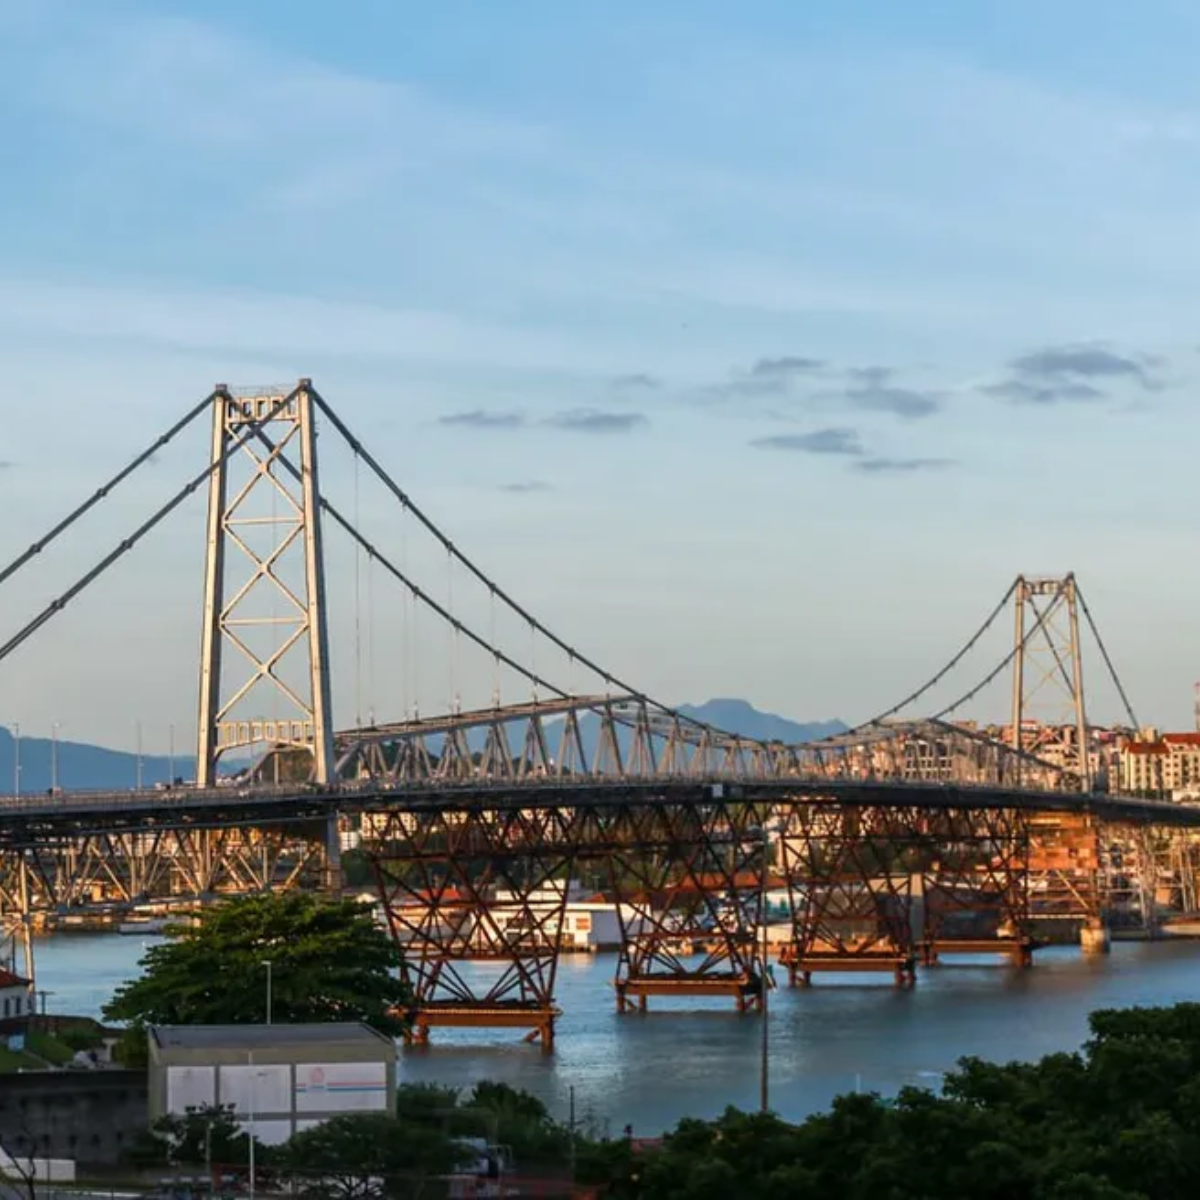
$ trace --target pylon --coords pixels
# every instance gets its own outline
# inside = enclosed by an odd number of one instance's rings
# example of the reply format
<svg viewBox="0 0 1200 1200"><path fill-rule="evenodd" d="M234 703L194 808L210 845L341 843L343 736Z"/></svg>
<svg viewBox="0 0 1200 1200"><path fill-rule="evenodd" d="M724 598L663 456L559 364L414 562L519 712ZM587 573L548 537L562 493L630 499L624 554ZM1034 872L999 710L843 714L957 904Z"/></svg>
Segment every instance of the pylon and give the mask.
<svg viewBox="0 0 1200 1200"><path fill-rule="evenodd" d="M1078 780L1079 791L1091 792L1093 783L1082 666L1077 587L1073 573L1060 578L1018 578L1014 592L1015 613L1011 744L1057 764ZM1024 722L1035 716L1040 720L1037 732L1024 730Z"/></svg>
<svg viewBox="0 0 1200 1200"><path fill-rule="evenodd" d="M197 785L215 785L219 759L230 750L263 747L305 750L311 757L310 781L328 783L334 768L319 488L311 380L301 379L293 390L270 389L234 394L223 384L215 388L207 536L207 552L200 668ZM226 654L229 648L246 667L234 680ZM236 464L244 469L238 482L232 480ZM235 567L242 567L242 576L229 577Z"/></svg>

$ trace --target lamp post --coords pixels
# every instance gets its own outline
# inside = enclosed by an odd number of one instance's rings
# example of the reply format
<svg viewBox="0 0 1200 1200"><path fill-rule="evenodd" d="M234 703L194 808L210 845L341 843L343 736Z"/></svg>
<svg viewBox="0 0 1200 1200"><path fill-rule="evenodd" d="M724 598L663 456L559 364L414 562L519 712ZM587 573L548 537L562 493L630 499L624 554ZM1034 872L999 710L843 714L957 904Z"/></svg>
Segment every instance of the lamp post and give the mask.
<svg viewBox="0 0 1200 1200"><path fill-rule="evenodd" d="M175 766L175 724L172 722L169 727L169 784L173 785L176 777Z"/></svg>
<svg viewBox="0 0 1200 1200"><path fill-rule="evenodd" d="M762 1018L760 1052L760 1111L766 1114L769 1110L769 1024L770 952L768 921L769 860L770 836L774 829L765 824L749 828L746 833L759 838L761 854L760 877L760 941L759 952L761 961L760 998Z"/></svg>
<svg viewBox="0 0 1200 1200"><path fill-rule="evenodd" d="M272 1009L273 1005L272 986L272 967L273 965L271 960L263 960L261 964L265 967L266 973L266 1025L272 1025Z"/></svg>
<svg viewBox="0 0 1200 1200"><path fill-rule="evenodd" d="M14 758L13 777L14 781L13 792L14 796L20 796L20 777L21 773L20 752L20 724L13 721L11 728L14 744Z"/></svg>
<svg viewBox="0 0 1200 1200"><path fill-rule="evenodd" d="M142 736L142 724L140 719L135 723L136 741L136 790L141 791L143 784L143 759Z"/></svg>
<svg viewBox="0 0 1200 1200"><path fill-rule="evenodd" d="M56 720L52 726L51 753L51 794L57 794L58 788L58 738L60 726L60 722Z"/></svg>

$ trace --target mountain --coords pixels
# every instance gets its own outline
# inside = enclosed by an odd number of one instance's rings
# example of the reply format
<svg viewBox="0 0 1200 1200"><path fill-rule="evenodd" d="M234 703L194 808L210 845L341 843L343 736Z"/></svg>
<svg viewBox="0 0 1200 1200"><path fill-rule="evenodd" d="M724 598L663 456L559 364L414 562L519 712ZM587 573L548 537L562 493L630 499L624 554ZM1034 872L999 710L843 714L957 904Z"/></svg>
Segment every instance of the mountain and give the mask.
<svg viewBox="0 0 1200 1200"><path fill-rule="evenodd" d="M847 727L839 720L803 723L758 710L742 699L713 699L698 705L680 705L681 714L736 734L759 740L776 740L792 743L816 740L842 731ZM139 779L138 755L80 742L57 741L57 784L65 790L122 790L135 788ZM19 747L21 793L45 792L51 787L54 746L51 739L21 736ZM173 761L166 756L142 755L139 776L144 787L171 780L172 776L194 779L195 761L192 755L179 755ZM0 726L0 795L13 792L16 743L10 728ZM589 713L580 719L580 734L590 761L599 741L599 718ZM513 753L520 752L525 729L517 722L508 728ZM557 737L562 721L547 720L546 727L552 754L557 754ZM487 736L481 731L470 738L472 750L482 750ZM244 767L246 761L229 759L225 769L233 772ZM430 738L430 748L436 752L440 745L439 738ZM630 745L627 732L621 738L623 753Z"/></svg>
<svg viewBox="0 0 1200 1200"><path fill-rule="evenodd" d="M778 715L759 711L746 701L738 699L711 699L699 705L679 705L679 711L685 715L728 732L758 740L777 740L786 743L794 743L814 741L843 732L849 727L838 719L816 722L800 723Z"/></svg>
<svg viewBox="0 0 1200 1200"><path fill-rule="evenodd" d="M57 757L57 784L65 790L121 790L136 788L139 778L138 755L84 743L59 740L56 751L52 739L22 736L19 741L20 793L46 792L52 785L52 760ZM17 745L10 728L0 726L0 795L14 792ZM140 774L143 787L170 781L172 765L170 757L142 755ZM194 778L194 756L177 756L173 764L175 777Z"/></svg>

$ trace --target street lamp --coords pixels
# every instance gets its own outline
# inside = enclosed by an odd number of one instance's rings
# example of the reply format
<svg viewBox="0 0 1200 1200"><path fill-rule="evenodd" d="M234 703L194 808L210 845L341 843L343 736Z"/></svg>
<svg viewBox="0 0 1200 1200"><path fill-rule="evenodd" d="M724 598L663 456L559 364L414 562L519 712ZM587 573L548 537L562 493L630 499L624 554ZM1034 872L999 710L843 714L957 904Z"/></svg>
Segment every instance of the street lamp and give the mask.
<svg viewBox="0 0 1200 1200"><path fill-rule="evenodd" d="M142 724L140 719L135 722L136 740L136 789L140 791L143 785L143 759L142 736Z"/></svg>
<svg viewBox="0 0 1200 1200"><path fill-rule="evenodd" d="M750 827L746 833L759 838L761 850L760 883L760 956L761 960L760 991L761 1014L762 1018L760 1053L760 1111L765 1114L770 1111L769 1100L769 1022L770 952L768 922L769 861L770 835L778 830L767 825Z"/></svg>
<svg viewBox="0 0 1200 1200"><path fill-rule="evenodd" d="M263 960L261 965L265 967L266 971L266 1025L272 1025L272 967L273 965L271 960Z"/></svg>
<svg viewBox="0 0 1200 1200"><path fill-rule="evenodd" d="M52 726L51 753L51 794L57 794L58 786L58 736L61 722L55 720Z"/></svg>

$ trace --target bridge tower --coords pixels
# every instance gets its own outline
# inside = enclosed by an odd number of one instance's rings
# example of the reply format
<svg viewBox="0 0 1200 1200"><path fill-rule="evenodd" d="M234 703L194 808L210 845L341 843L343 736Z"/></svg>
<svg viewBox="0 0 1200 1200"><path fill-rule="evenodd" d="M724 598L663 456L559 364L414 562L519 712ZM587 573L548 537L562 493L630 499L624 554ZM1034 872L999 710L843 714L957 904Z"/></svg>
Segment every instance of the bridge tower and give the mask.
<svg viewBox="0 0 1200 1200"><path fill-rule="evenodd" d="M1018 576L1014 592L1014 634L1011 744L1057 764L1078 780L1079 791L1091 792L1093 777L1085 703L1079 619L1079 599L1075 576L1071 573L1059 578ZM1036 717L1040 722L1038 730L1026 729L1025 722Z"/></svg>
<svg viewBox="0 0 1200 1200"><path fill-rule="evenodd" d="M295 387L233 392L221 383L214 392L205 580L199 691L197 785L215 785L219 761L228 751L270 748L275 772L327 784L334 773L328 641L313 393L310 379L300 379Z"/></svg>

